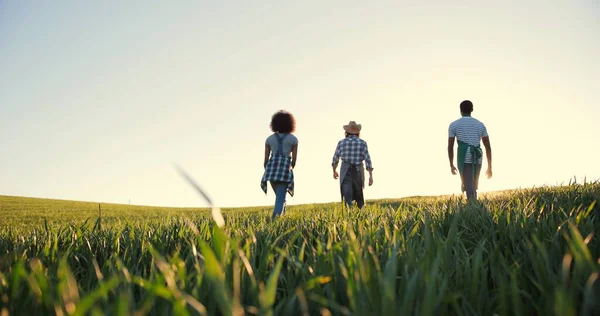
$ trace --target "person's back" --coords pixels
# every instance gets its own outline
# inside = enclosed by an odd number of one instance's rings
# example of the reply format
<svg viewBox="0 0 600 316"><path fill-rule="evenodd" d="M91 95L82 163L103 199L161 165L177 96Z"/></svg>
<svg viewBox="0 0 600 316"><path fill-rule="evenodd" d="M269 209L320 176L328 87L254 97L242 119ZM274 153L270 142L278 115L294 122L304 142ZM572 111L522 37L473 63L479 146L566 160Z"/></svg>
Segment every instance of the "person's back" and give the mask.
<svg viewBox="0 0 600 316"><path fill-rule="evenodd" d="M345 138L339 141L336 147L332 162L334 180L340 178L340 188L342 199L348 207L352 207L352 201L356 201L359 208L364 207L364 198L363 194L364 180L364 170L363 161L365 162L367 171L369 172L369 186L373 184L373 178L372 174L373 168L366 141L360 139L360 131L362 126L354 121L351 121L348 125L344 125L345 134ZM342 160L342 164L339 175L336 170L340 159Z"/></svg>
<svg viewBox="0 0 600 316"><path fill-rule="evenodd" d="M340 148L339 158L343 161L351 164L356 165L360 164L367 158L365 154L365 150L367 147L366 141L360 138L356 135L350 135L346 137L338 142L338 148Z"/></svg>
<svg viewBox="0 0 600 316"><path fill-rule="evenodd" d="M480 140L484 143L488 165L487 175L489 180L492 176L491 151L491 147L487 130L484 124L471 116L473 109L473 104L467 100L460 103L461 118L452 122L449 127L448 132L448 154L452 174L456 174L456 168L454 165L454 143L456 138L458 143L457 162L458 168L461 178L461 190L465 191L469 200L477 199L478 180L483 160Z"/></svg>
<svg viewBox="0 0 600 316"><path fill-rule="evenodd" d="M285 212L286 196L286 192L293 196L294 194L294 182L293 169L296 165L296 161L298 145L298 139L292 134L295 129L295 119L293 115L286 111L279 111L272 116L271 123L271 131L274 133L265 140L264 171L261 181L261 189L267 194L267 182L270 182L272 188L276 196L275 204L272 218L279 216Z"/></svg>
<svg viewBox="0 0 600 316"><path fill-rule="evenodd" d="M456 137L457 141L464 143L471 146L478 147L480 146L480 140L484 137L488 136L486 127L482 122L470 116L463 116L450 124L449 129L449 137ZM467 151L464 163L472 163L471 151ZM481 164L482 162L482 157L479 157L476 163Z"/></svg>
<svg viewBox="0 0 600 316"><path fill-rule="evenodd" d="M289 133L275 133L266 138L265 144L270 146L271 150L271 154L277 154L279 151L279 138L282 138L282 142L283 144L282 148L282 152L284 156L289 156L291 153L294 145L298 144L298 139L293 134Z"/></svg>

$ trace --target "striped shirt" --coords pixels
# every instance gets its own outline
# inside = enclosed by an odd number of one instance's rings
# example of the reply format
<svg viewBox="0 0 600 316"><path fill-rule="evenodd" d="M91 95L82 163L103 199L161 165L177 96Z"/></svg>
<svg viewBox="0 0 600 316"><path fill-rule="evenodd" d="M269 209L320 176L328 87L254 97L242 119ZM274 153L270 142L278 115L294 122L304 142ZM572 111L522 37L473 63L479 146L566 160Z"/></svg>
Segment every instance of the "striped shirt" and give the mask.
<svg viewBox="0 0 600 316"><path fill-rule="evenodd" d="M373 169L371 159L368 151L368 147L366 142L355 135L353 135L345 138L338 142L333 158L332 165L333 166L337 167L340 158L345 162L352 164L362 164L363 159L365 161L367 170Z"/></svg>
<svg viewBox="0 0 600 316"><path fill-rule="evenodd" d="M473 146L480 146L480 141L482 137L487 137L488 135L487 130L484 124L478 120L469 116L463 116L463 117L455 121L450 124L448 134L450 138L456 137L458 140ZM467 151L465 159L465 163L472 163L471 155L470 151ZM477 163L480 164L482 163L482 159L480 158Z"/></svg>

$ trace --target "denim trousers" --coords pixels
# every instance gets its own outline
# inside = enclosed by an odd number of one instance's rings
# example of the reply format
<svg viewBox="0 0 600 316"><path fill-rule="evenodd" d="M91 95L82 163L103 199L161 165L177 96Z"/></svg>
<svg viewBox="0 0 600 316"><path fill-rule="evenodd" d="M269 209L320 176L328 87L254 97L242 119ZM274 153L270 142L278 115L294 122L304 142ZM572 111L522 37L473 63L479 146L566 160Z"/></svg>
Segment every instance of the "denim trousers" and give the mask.
<svg viewBox="0 0 600 316"><path fill-rule="evenodd" d="M275 202L274 209L272 217L273 218L280 216L285 212L285 207L288 182L280 182L272 181L270 182L276 197Z"/></svg>
<svg viewBox="0 0 600 316"><path fill-rule="evenodd" d="M345 203L348 208L352 208L353 204L353 201L356 201L358 209L362 209L365 203L364 201L362 183L363 180L360 171L353 167L350 167L345 175L341 184L341 191L342 199Z"/></svg>
<svg viewBox="0 0 600 316"><path fill-rule="evenodd" d="M465 163L463 172L460 174L462 182L463 187L463 191L465 191L468 200L477 200L477 196L478 184L480 173L482 165L480 164L476 164L474 169L471 163Z"/></svg>

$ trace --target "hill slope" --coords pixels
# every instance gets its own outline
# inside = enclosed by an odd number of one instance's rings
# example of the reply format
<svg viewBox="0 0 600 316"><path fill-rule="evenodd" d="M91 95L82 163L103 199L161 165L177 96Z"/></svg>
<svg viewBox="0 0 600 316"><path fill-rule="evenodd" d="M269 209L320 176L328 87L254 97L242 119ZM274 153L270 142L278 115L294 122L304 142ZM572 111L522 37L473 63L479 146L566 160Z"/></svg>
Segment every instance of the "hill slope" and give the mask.
<svg viewBox="0 0 600 316"><path fill-rule="evenodd" d="M163 221L172 217L189 217L194 218L207 216L209 212L208 208L146 206L78 201L55 199L8 196L0 195L0 228L25 229L43 225L58 226L66 224L80 224L87 220L96 220L100 215L105 225L115 225L122 224L128 221ZM549 193L570 192L573 186L560 186L529 189L507 190L482 194L480 199L501 199L519 196L537 196L544 199L544 192ZM460 197L442 196L417 196L393 199L367 200L368 205L380 207L397 207L402 203L417 204L430 203L438 201L456 200ZM260 207L222 208L223 213L239 212L248 213L260 212L267 216L273 206L263 206ZM291 206L287 210L300 210L330 208L339 206L339 203L322 203ZM576 205L581 198L576 196L571 204ZM596 183L592 183L587 187L595 187Z"/></svg>

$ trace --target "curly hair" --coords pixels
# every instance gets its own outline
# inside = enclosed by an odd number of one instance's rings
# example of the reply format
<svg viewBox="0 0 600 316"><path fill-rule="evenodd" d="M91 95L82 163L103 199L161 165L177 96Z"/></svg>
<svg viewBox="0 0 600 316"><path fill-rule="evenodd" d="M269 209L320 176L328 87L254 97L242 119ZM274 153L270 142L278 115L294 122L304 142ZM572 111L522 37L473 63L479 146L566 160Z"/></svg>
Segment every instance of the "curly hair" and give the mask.
<svg viewBox="0 0 600 316"><path fill-rule="evenodd" d="M286 133L293 133L295 130L295 126L296 124L294 116L290 113L284 110L280 110L273 115L271 120L270 127L273 132Z"/></svg>

